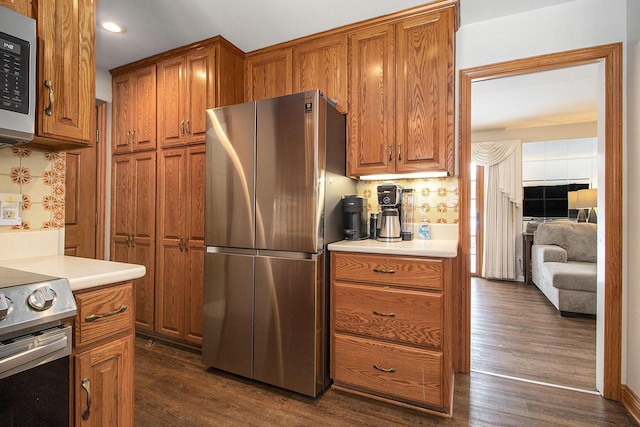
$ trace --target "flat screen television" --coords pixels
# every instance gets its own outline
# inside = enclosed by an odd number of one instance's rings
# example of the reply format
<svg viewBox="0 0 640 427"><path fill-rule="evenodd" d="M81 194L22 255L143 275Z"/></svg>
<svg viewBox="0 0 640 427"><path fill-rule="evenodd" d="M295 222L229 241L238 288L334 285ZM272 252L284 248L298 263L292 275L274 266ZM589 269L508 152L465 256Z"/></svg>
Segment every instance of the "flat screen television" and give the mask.
<svg viewBox="0 0 640 427"><path fill-rule="evenodd" d="M526 186L523 189L523 217L542 218L570 218L570 213L568 207L568 192L589 188L589 184L566 184L564 185Z"/></svg>

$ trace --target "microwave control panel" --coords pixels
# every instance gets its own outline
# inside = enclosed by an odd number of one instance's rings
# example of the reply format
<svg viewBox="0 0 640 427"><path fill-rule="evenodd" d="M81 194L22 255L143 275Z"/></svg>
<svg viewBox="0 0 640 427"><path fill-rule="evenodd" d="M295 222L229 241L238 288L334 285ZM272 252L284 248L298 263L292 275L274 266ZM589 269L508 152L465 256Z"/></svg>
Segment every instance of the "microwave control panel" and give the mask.
<svg viewBox="0 0 640 427"><path fill-rule="evenodd" d="M0 109L26 114L29 114L29 66L30 44L25 41L1 32L0 33L0 53L1 57L0 68Z"/></svg>

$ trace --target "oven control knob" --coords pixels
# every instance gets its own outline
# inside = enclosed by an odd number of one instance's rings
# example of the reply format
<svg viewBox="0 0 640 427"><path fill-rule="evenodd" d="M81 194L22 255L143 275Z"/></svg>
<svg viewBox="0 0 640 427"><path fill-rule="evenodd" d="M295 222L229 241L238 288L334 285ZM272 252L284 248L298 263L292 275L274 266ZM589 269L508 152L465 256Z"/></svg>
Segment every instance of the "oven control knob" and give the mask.
<svg viewBox="0 0 640 427"><path fill-rule="evenodd" d="M8 317L12 307L12 302L7 296L6 298L4 294L0 293L0 321L3 320Z"/></svg>
<svg viewBox="0 0 640 427"><path fill-rule="evenodd" d="M31 308L38 311L42 311L46 310L52 306L54 302L55 297L55 293L50 287L45 285L37 289L31 293L28 299L28 303Z"/></svg>

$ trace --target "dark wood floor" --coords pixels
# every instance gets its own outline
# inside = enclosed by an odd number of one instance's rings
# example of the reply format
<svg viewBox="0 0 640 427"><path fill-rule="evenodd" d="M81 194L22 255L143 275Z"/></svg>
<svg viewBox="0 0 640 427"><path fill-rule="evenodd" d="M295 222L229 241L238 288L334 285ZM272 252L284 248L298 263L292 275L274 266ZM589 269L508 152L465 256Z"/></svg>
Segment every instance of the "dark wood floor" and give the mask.
<svg viewBox="0 0 640 427"><path fill-rule="evenodd" d="M331 389L318 399L312 399L207 368L201 364L199 355L138 337L136 343L136 426L313 426L320 425L343 426L408 426L412 425L477 426L567 426L636 425L620 404L593 395L501 378L477 372L456 375L454 417L447 419L382 403ZM595 390L595 321L591 318L561 318L552 306L536 288L518 283L473 280L472 289L472 369L590 390Z"/></svg>
<svg viewBox="0 0 640 427"><path fill-rule="evenodd" d="M458 374L455 381L454 416L449 419L391 405L330 389L316 400L207 368L202 365L198 354L139 337L136 339L135 420L138 427L178 426L182 427L199 426L416 426L625 426L636 425L622 405L595 395L501 378L481 373Z"/></svg>
<svg viewBox="0 0 640 427"><path fill-rule="evenodd" d="M472 282L471 311L471 369L585 390L596 391L596 317L561 317L556 309L536 287L519 282L496 281L474 278Z"/></svg>

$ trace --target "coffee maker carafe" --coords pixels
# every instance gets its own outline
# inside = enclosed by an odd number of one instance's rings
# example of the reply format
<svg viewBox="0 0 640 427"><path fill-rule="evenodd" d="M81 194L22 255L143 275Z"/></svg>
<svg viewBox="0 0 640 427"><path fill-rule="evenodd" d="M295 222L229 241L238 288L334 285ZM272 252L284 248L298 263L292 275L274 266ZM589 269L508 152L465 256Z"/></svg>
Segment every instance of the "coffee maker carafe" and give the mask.
<svg viewBox="0 0 640 427"><path fill-rule="evenodd" d="M377 239L379 241L393 242L402 240L401 233L400 215L402 187L394 184L385 184L377 186L378 198L378 203L382 210L380 216L381 224Z"/></svg>

